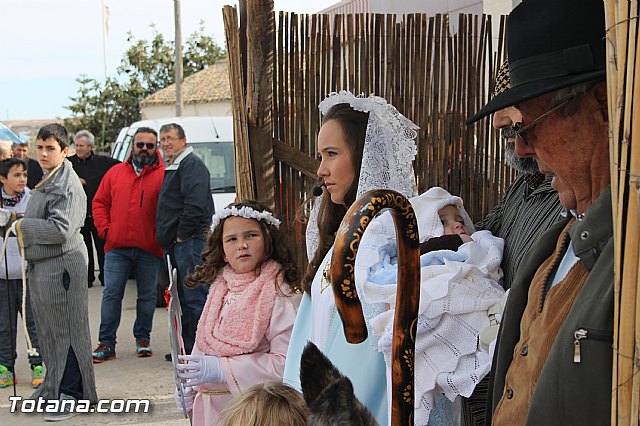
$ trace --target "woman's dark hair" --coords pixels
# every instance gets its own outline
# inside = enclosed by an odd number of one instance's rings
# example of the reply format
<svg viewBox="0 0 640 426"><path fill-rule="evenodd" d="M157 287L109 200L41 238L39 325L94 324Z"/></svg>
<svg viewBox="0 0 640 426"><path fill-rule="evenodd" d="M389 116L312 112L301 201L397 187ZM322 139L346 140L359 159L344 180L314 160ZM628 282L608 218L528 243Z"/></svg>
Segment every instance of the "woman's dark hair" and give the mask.
<svg viewBox="0 0 640 426"><path fill-rule="evenodd" d="M22 166L23 170L28 171L27 163L23 160L18 158L8 158L0 162L0 176L7 178L10 171L12 167L18 166Z"/></svg>
<svg viewBox="0 0 640 426"><path fill-rule="evenodd" d="M261 230L265 246L265 260L270 258L279 263L282 267L281 273L284 281L288 284L292 294L300 290L300 279L299 272L283 233L274 226L266 224L263 220L256 220ZM185 282L188 287L194 287L200 284L211 284L222 271L226 265L222 239L225 218L209 234L204 251L201 256L202 265L196 266L195 271L186 278ZM246 206L258 211L271 211L263 205L253 200L246 200L230 204L226 208L234 207L239 208ZM276 289L280 291L277 280L275 281Z"/></svg>
<svg viewBox="0 0 640 426"><path fill-rule="evenodd" d="M334 119L339 123L352 158L354 171L354 179L349 189L345 195L345 205L334 204L325 189L323 198L318 213L319 245L315 253L309 263L302 279L301 288L310 294L311 284L318 269L325 256L334 243L336 232L348 208L356 199L358 185L369 114L355 110L348 104L336 104L328 110L323 119L323 124Z"/></svg>
<svg viewBox="0 0 640 426"><path fill-rule="evenodd" d="M36 140L41 140L45 141L51 138L55 139L58 143L62 151L69 146L69 142L68 133L65 127L61 125L56 123L52 123L44 126L40 129L36 137Z"/></svg>

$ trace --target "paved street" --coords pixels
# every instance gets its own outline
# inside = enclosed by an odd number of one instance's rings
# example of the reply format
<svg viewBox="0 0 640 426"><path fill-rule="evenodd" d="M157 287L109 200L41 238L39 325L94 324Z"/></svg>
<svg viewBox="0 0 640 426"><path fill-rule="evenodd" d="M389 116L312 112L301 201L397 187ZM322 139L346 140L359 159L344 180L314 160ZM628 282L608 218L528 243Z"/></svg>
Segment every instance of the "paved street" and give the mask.
<svg viewBox="0 0 640 426"><path fill-rule="evenodd" d="M107 414L96 413L79 415L62 423L66 425L115 424L189 425L176 408L173 397L174 384L169 362L164 360L164 354L169 351L167 328L167 314L165 308L156 308L152 337L153 357L147 358L136 358L135 353L135 344L132 330L135 317L136 287L134 281L129 280L123 303L123 315L118 334L117 359L100 364L94 365L99 399L151 399L151 408L149 413ZM8 398L13 395L13 387L0 389L0 424L13 425L26 425L53 424L43 421L43 414L9 414L10 403ZM18 358L16 369L18 379L17 396L29 397L33 391L30 385L30 371L26 355L26 346L21 323L19 323L18 342ZM100 301L103 287L96 285L89 289L89 307L92 341L92 349L96 346L100 319Z"/></svg>

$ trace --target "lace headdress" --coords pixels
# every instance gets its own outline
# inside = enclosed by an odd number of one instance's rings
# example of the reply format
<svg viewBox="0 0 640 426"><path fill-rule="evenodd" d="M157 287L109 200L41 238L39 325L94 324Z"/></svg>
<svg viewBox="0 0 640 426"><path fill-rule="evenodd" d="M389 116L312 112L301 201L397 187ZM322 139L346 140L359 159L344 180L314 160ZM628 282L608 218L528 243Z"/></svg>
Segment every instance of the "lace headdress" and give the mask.
<svg viewBox="0 0 640 426"><path fill-rule="evenodd" d="M382 97L372 95L368 96L354 96L351 92L341 91L337 93L330 93L319 105L320 112L324 115L336 104L349 104L354 110L369 113L357 191L356 198L373 189L391 189L399 192L408 197L417 195L414 170L412 164L417 152L416 142L418 126L399 112ZM317 224L317 218L321 197L317 197L315 201L307 227L307 249L308 259L312 258L319 244L319 238Z"/></svg>
<svg viewBox="0 0 640 426"><path fill-rule="evenodd" d="M319 105L320 112L324 115L336 104L349 104L354 110L369 113L356 199L368 191L374 189L392 189L410 197L417 195L415 179L412 163L416 155L417 151L415 140L417 136L418 126L398 112L396 108L388 103L384 98L372 95L365 97L361 95L357 97L347 91L342 91L329 94Z"/></svg>

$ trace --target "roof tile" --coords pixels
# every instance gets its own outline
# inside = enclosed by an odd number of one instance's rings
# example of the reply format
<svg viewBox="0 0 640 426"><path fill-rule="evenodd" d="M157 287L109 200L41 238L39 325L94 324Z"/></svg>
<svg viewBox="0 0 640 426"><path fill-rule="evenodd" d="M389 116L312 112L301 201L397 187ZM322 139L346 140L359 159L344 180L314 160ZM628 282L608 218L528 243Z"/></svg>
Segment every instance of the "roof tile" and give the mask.
<svg viewBox="0 0 640 426"><path fill-rule="evenodd" d="M217 61L212 65L185 78L182 84L183 100L184 104L188 104L214 102L230 100L231 98L229 79L229 61L225 58ZM144 107L154 105L171 104L175 103L175 83L144 98L140 103L140 107Z"/></svg>

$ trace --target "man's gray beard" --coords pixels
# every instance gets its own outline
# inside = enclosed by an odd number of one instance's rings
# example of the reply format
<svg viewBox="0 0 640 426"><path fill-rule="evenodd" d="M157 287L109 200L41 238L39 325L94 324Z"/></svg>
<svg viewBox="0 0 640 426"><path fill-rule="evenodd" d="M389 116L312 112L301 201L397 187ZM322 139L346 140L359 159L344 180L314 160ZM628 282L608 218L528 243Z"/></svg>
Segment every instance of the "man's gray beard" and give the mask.
<svg viewBox="0 0 640 426"><path fill-rule="evenodd" d="M529 174L533 174L539 171L538 165L534 158L528 157L519 157L515 152L515 144L507 142L505 145L505 160L508 165L513 168L520 172Z"/></svg>

